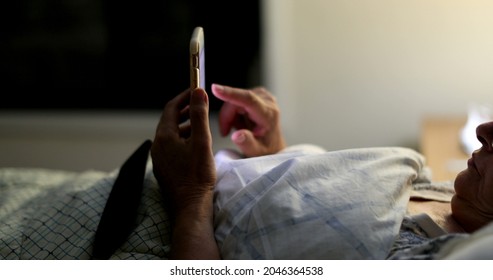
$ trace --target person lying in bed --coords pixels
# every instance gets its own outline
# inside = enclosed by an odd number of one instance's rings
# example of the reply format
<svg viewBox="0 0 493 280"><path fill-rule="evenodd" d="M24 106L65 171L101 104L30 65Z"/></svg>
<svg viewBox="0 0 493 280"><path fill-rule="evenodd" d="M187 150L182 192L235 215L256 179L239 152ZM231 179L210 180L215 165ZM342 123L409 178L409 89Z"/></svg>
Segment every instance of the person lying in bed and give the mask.
<svg viewBox="0 0 493 280"><path fill-rule="evenodd" d="M185 91L165 105L151 149L154 175L168 198L169 208L173 216L171 257L182 259L255 258L340 258L442 258L435 246L456 238L460 240L470 238L471 234L487 226L493 219L493 126L493 122L485 123L477 127L477 136L483 147L473 153L466 169L458 175L452 187L428 182L424 159L417 153L408 149L392 148L359 149L329 152L309 146L288 147L281 132L279 107L274 96L264 88L242 89L213 84L212 93L224 102L219 115L220 130L224 136L232 132L231 138L241 154L213 154L208 114L208 96L204 90ZM368 196L368 191L382 187L382 194ZM301 183L292 181L293 174L308 179ZM411 216L422 212L428 213L423 216ZM397 187L389 192L387 185ZM321 247L326 251L317 255ZM248 175L237 175L243 170ZM345 206L346 199L352 203Z"/></svg>

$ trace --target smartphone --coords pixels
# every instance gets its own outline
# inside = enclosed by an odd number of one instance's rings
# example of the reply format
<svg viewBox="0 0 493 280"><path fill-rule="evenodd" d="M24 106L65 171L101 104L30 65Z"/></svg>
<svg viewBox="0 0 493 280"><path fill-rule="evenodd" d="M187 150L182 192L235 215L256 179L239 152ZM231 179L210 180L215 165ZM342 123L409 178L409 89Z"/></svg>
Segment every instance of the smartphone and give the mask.
<svg viewBox="0 0 493 280"><path fill-rule="evenodd" d="M204 31L202 27L199 26L194 29L190 41L190 86L192 90L199 87L205 89L205 60L204 37Z"/></svg>

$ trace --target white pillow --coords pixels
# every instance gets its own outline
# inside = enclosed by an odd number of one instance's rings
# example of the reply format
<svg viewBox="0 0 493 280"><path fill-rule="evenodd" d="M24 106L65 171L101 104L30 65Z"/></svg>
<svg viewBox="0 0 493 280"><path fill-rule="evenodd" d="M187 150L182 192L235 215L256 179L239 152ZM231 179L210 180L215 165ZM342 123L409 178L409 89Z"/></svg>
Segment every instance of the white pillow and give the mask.
<svg viewBox="0 0 493 280"><path fill-rule="evenodd" d="M404 148L380 148L356 149L328 152L308 146L297 146L277 155L244 159L218 159L218 180L215 199L215 233L223 259L385 259L397 233L406 210L413 180L417 179L423 167L423 157L415 151Z"/></svg>

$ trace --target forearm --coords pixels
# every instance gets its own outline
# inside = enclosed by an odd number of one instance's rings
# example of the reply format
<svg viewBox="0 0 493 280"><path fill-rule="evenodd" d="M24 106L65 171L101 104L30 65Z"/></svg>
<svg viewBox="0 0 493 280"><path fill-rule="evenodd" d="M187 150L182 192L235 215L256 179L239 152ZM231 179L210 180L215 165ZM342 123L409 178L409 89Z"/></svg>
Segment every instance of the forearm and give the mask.
<svg viewBox="0 0 493 280"><path fill-rule="evenodd" d="M212 192L211 194L203 198L200 202L196 202L179 211L175 217L172 227L172 242L170 259L220 259L219 249L218 249L214 234L213 221L213 215Z"/></svg>

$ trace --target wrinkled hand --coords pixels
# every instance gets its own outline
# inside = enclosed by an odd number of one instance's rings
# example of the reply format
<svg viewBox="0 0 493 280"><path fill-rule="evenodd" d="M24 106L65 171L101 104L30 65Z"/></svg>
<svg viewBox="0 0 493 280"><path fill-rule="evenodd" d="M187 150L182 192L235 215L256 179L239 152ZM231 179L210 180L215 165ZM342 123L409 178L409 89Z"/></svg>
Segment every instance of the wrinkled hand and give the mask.
<svg viewBox="0 0 493 280"><path fill-rule="evenodd" d="M191 93L187 90L183 92L166 104L157 128L155 138L151 150L154 174L165 193L170 199L171 210L177 212L191 204L199 203L202 198L212 192L216 179L215 169L212 146L212 139L209 126L208 109L208 96L201 88Z"/></svg>
<svg viewBox="0 0 493 280"><path fill-rule="evenodd" d="M219 119L219 124L221 133L224 137L234 130L231 136L232 141L246 157L260 156L277 153L286 147L285 141L281 132L280 123L280 111L278 105L274 96L264 88L260 87L252 89L242 89L213 84L212 87L212 93L224 103L220 110Z"/></svg>
<svg viewBox="0 0 493 280"><path fill-rule="evenodd" d="M172 230L170 258L177 259L219 259L220 255L214 235L213 220L213 191L216 179L216 174L212 146L212 139L209 124L208 111L208 97L204 89L197 89L193 91L186 90L166 104L157 128L155 138L151 148L151 153L154 174L164 193L166 203L171 214Z"/></svg>

